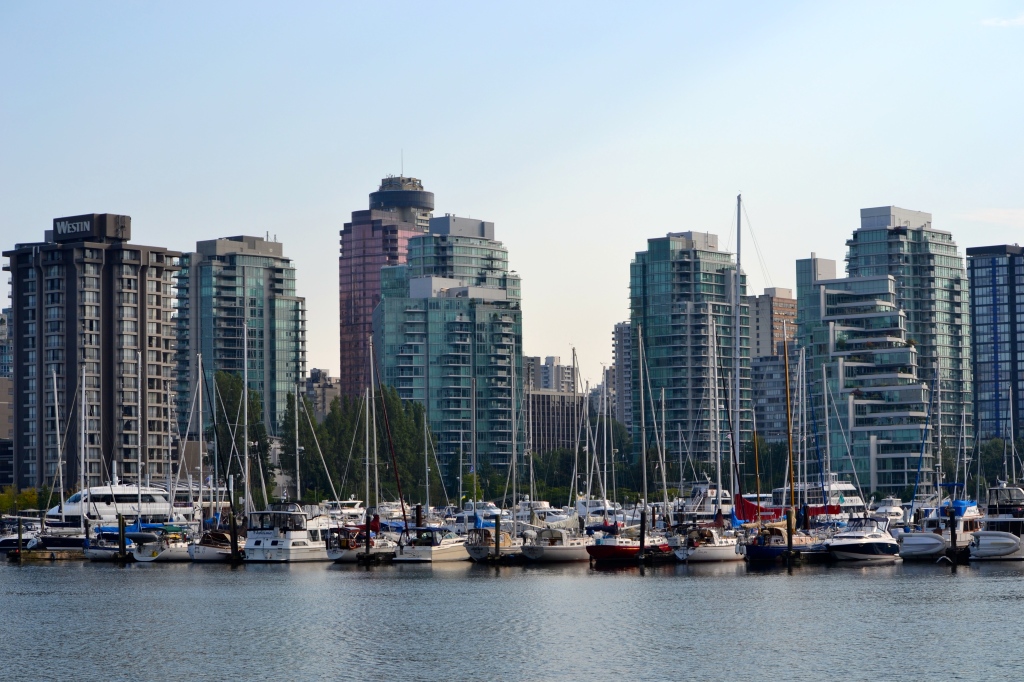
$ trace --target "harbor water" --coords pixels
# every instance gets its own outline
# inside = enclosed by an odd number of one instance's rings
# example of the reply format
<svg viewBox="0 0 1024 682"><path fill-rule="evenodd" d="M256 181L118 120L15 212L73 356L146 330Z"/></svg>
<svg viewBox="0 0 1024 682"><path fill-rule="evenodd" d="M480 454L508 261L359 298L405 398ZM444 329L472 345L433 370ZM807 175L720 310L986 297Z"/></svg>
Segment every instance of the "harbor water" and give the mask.
<svg viewBox="0 0 1024 682"><path fill-rule="evenodd" d="M856 568L819 566L754 571L741 563L600 570L585 565L490 567L467 563L370 567L317 564L227 566L188 564L113 565L66 562L22 566L0 563L0 606L5 675L34 680L102 679L469 680L879 680L1022 679L1017 643L1024 637L1024 565L1017 563L950 567L902 564Z"/></svg>

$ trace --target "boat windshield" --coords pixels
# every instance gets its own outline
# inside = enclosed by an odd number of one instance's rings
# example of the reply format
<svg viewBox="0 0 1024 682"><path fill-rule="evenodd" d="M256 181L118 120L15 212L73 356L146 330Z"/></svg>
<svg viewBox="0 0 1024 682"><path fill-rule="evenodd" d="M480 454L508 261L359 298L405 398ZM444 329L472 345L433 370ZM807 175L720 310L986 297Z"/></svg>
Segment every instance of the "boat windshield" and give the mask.
<svg viewBox="0 0 1024 682"><path fill-rule="evenodd" d="M301 513L273 512L259 512L251 514L248 527L251 530L270 530L279 529L283 531L306 530L306 515Z"/></svg>

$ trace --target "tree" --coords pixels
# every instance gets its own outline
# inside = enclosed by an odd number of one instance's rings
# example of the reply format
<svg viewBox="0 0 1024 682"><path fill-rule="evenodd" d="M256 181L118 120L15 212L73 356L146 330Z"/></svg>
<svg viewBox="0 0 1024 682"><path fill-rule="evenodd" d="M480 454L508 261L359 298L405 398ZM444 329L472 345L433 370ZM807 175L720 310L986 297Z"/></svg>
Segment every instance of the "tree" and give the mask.
<svg viewBox="0 0 1024 682"><path fill-rule="evenodd" d="M220 371L215 374L217 415L215 436L222 461L226 460L225 476L236 475L236 496L243 494L245 488L243 455L245 446L244 414L242 413L243 381L239 374ZM273 474L269 464L270 442L262 419L263 411L259 392L249 391L247 411L250 464L250 486L254 508L261 509L268 503L263 494L263 485L265 481L268 497L274 485Z"/></svg>

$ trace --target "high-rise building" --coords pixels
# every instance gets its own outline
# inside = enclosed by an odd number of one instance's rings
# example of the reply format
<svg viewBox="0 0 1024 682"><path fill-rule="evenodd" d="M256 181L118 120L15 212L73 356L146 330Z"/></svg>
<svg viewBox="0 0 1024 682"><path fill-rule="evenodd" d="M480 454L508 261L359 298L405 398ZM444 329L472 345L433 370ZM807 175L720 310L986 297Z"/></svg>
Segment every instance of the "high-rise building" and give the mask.
<svg viewBox="0 0 1024 682"><path fill-rule="evenodd" d="M10 260L5 269L11 273L15 420L13 478L19 487L54 485L58 478L58 461L67 487L77 483L83 431L86 483L93 486L117 476L137 480L165 475L172 464L172 381L175 347L173 286L180 254L164 248L131 244L131 217L111 214L91 214L55 219L43 242L19 244L2 254ZM84 373L84 403L80 392Z"/></svg>
<svg viewBox="0 0 1024 682"><path fill-rule="evenodd" d="M767 288L762 295L755 296L751 298L752 330L752 342L753 358L783 354L783 339L794 345L796 326L796 300L791 289L777 288Z"/></svg>
<svg viewBox="0 0 1024 682"><path fill-rule="evenodd" d="M897 278L884 274L806 282L797 290L801 316L800 338L805 339L807 383L810 398L806 406L806 417L817 437L817 447L832 454L822 465L843 476L854 477L866 493L870 491L899 495L914 483L920 470L919 493L934 493L933 453L928 412L930 391L919 375L917 345L907 333L907 315L899 304ZM798 277L822 270L816 258L797 261ZM818 480L815 466L805 472L809 480Z"/></svg>
<svg viewBox="0 0 1024 682"><path fill-rule="evenodd" d="M631 327L629 322L622 322L615 325L613 331L613 352L614 382L616 398L614 418L632 431L633 424L632 411L633 406L632 389L632 342Z"/></svg>
<svg viewBox="0 0 1024 682"><path fill-rule="evenodd" d="M982 441L997 438L1008 439L1011 434L1011 426L1020 424L1024 394L1024 356L1024 313L1024 249L1016 244L967 248L967 268L970 285L971 317L973 324L972 344L975 434ZM1013 437L1021 437L1020 432L1014 428Z"/></svg>
<svg viewBox="0 0 1024 682"><path fill-rule="evenodd" d="M534 389L528 391L529 403L529 440L532 453L543 454L559 449L573 450L579 441L581 432L579 426L583 411L586 407L583 395L579 393L558 391L549 389Z"/></svg>
<svg viewBox="0 0 1024 682"><path fill-rule="evenodd" d="M317 420L321 421L331 409L331 405L335 398L341 398L336 378L330 376L328 370L315 368L311 368L305 383L305 397L314 406L314 414Z"/></svg>
<svg viewBox="0 0 1024 682"><path fill-rule="evenodd" d="M782 354L768 355L752 358L753 409L758 437L769 443L786 442L789 434L786 425L787 408L786 403L785 366ZM795 383L798 372L797 356L799 351L794 346L790 346L790 374L791 388L795 387Z"/></svg>
<svg viewBox="0 0 1024 682"><path fill-rule="evenodd" d="M524 386L561 392L573 392L576 385L574 366L561 364L561 358L557 356L547 356L543 360L538 356L524 356L524 376L523 380Z"/></svg>
<svg viewBox="0 0 1024 682"><path fill-rule="evenodd" d="M4 308L0 313L0 378L9 378L13 376L13 355L11 327L11 308Z"/></svg>
<svg viewBox="0 0 1024 682"><path fill-rule="evenodd" d="M640 401L644 399L648 444L655 445L654 421L661 422L661 392L664 388L666 433L681 434L681 439L692 443L689 453L702 463L712 460L712 425L717 421L718 445L724 467L729 461L731 394L735 372L740 372L740 421L741 441L747 439L752 428L751 411L749 308L744 296L746 275L741 275L740 358L734 357L735 332L732 299L736 267L732 254L718 249L718 236L700 232L685 232L649 239L647 251L638 252L631 266L630 294L631 298L633 436L634 452L639 455L641 439ZM640 395L640 339L645 362L644 395ZM712 377L717 375L718 406L714 406ZM709 358L717 356L717 372L713 372ZM712 328L714 332L716 352L711 352Z"/></svg>
<svg viewBox="0 0 1024 682"><path fill-rule="evenodd" d="M248 375L249 389L260 394L264 412L263 419L270 434L277 434L292 393L298 389L305 373L306 337L305 299L296 295L296 271L292 261L284 256L282 243L249 236L236 236L197 242L196 251L182 255L177 281L178 315L177 319L178 351L176 355L179 429L184 436L198 378L198 360L201 353L205 380L204 392L211 389L216 372L223 371L242 375L244 351L248 347ZM210 423L212 402L208 396L204 401L206 424Z"/></svg>
<svg viewBox="0 0 1024 682"><path fill-rule="evenodd" d="M503 466L511 461L513 423L517 430L517 451L523 453L524 419L519 417L523 396L521 288L519 276L509 270L507 248L495 239L493 223L450 216L431 218L429 233L409 239L407 264L384 268L381 273L383 297L373 317L375 358L385 384L395 387L403 400L415 400L426 406L428 422L437 438L441 465L452 475L461 450L469 458L474 441L479 462ZM513 366L516 389L513 393Z"/></svg>
<svg viewBox="0 0 1024 682"><path fill-rule="evenodd" d="M950 233L932 227L932 214L890 206L861 209L861 226L847 242L847 271L850 278L858 278L892 275L896 282L897 306L905 312L907 338L916 346L919 377L930 386L937 381L938 391L934 419L941 420L941 429L934 432L933 437L950 447L961 441L969 448L973 445L973 384L971 362L971 331L969 293L963 259Z"/></svg>
<svg viewBox="0 0 1024 682"><path fill-rule="evenodd" d="M340 358L339 385L342 396L359 396L369 385L369 338L372 331L373 312L381 298L381 267L405 264L408 239L427 232L434 204L433 193L424 191L420 179L390 176L382 180L379 190L370 194L369 209L352 212L352 219L340 232L339 279L340 323Z"/></svg>

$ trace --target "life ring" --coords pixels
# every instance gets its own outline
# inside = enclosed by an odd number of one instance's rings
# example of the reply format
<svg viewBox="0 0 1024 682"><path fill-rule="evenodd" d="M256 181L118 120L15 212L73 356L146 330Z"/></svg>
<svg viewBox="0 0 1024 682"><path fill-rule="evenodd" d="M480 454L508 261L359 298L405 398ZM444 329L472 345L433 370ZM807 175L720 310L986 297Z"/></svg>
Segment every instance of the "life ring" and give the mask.
<svg viewBox="0 0 1024 682"><path fill-rule="evenodd" d="M352 538L348 540L348 547L353 550L358 548L359 547L359 543L358 542L355 538Z"/></svg>
<svg viewBox="0 0 1024 682"><path fill-rule="evenodd" d="M369 543L370 548L375 546L375 541L371 539Z"/></svg>

